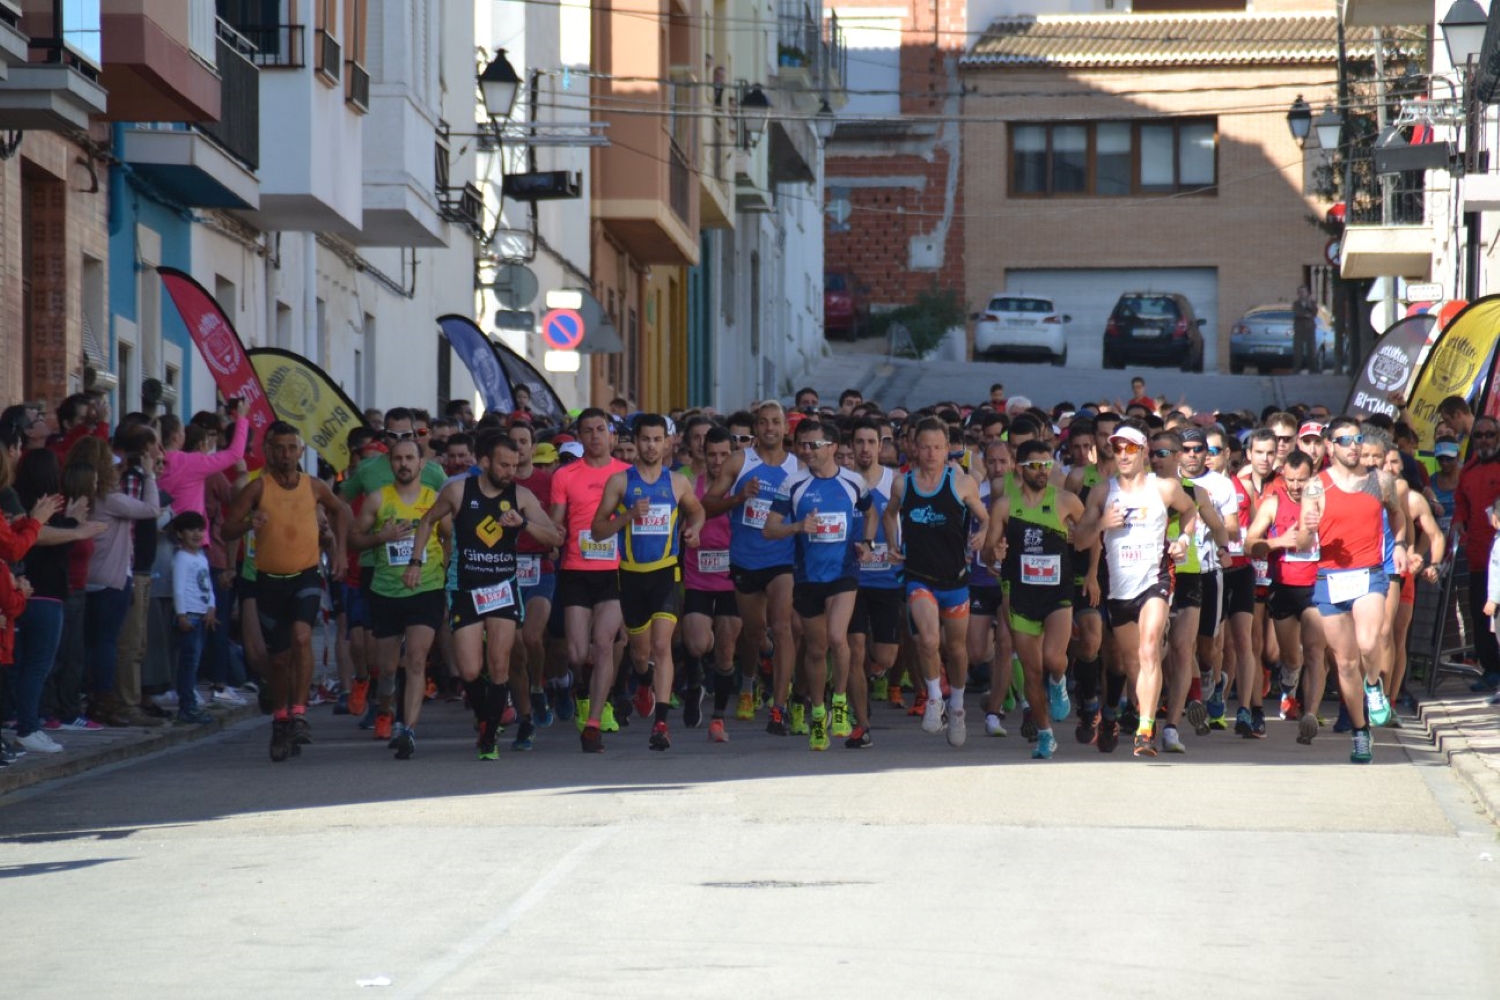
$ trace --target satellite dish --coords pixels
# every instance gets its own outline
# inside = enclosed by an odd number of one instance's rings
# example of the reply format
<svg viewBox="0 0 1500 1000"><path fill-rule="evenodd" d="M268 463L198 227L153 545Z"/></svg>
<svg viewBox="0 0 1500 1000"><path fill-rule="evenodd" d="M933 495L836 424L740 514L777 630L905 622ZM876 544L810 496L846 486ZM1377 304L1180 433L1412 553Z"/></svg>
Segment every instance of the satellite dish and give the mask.
<svg viewBox="0 0 1500 1000"><path fill-rule="evenodd" d="M535 300L539 290L538 280L533 272L526 266L519 264L503 264L496 268L496 274L491 286L498 299L509 309L514 310L524 309Z"/></svg>

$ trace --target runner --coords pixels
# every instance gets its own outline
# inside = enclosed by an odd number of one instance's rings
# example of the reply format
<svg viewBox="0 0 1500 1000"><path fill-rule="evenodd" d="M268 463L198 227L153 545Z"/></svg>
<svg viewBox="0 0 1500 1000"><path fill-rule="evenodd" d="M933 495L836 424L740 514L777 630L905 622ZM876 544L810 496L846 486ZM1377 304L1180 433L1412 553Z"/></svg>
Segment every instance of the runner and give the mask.
<svg viewBox="0 0 1500 1000"><path fill-rule="evenodd" d="M970 516L984 526L989 520L972 479L948 462L948 431L945 424L934 416L919 419L914 434L914 467L894 483L891 499L883 516L886 537L901 539L901 553L889 555L903 565L910 624L928 695L922 722L923 731L932 735L946 730L949 746L961 747L966 739L964 692L967 676L968 575L971 539L967 524ZM940 676L945 657L950 688L946 724ZM866 526L865 542L874 545L874 523Z"/></svg>
<svg viewBox="0 0 1500 1000"><path fill-rule="evenodd" d="M1133 745L1136 757L1156 757L1154 742L1155 709L1160 700L1162 639L1171 595L1172 563L1184 556L1187 542L1181 537L1168 544L1166 535L1170 511L1178 513L1181 533L1190 534L1196 527L1196 505L1176 480L1161 480L1148 472L1145 454L1148 444L1145 426L1138 421L1128 420L1120 424L1111 437L1119 472L1108 481L1107 489L1091 493L1084 518L1074 537L1089 544L1101 533L1109 570L1108 613L1127 681L1134 686L1139 719ZM1117 733L1118 723L1107 719L1103 726Z"/></svg>
<svg viewBox="0 0 1500 1000"><path fill-rule="evenodd" d="M742 626L730 577L730 518L725 513L704 522L697 551L688 554L684 564L683 640L691 670L696 659L698 676L702 677L702 658L713 654L713 708L707 734L711 742L728 742L725 719L730 699L735 695L734 656ZM711 482L720 476L734 449L729 430L713 426L699 437L703 466L694 483L694 492L701 502ZM685 724L693 697L691 689L684 710ZM694 431L690 427L689 442L694 442Z"/></svg>
<svg viewBox="0 0 1500 1000"><path fill-rule="evenodd" d="M648 746L661 752L671 747L667 720L672 698L674 666L672 642L678 619L681 545L696 550L705 514L687 478L664 467L669 456L668 420L659 414L641 413L634 419L635 461L632 466L609 477L591 524L592 538L599 543L613 543L620 534L623 538L620 566L620 601L636 689L635 704L640 717L655 715Z"/></svg>
<svg viewBox="0 0 1500 1000"><path fill-rule="evenodd" d="M1269 564L1264 560L1252 561L1244 552L1243 531L1230 535L1223 575L1223 613L1228 626L1224 639L1224 655L1226 674L1231 668L1239 702L1233 730L1243 738L1265 738L1264 701L1268 678L1257 647L1258 594L1270 585ZM1243 529L1253 521L1254 503L1274 484L1277 441L1277 435L1267 427L1251 432L1247 447L1247 465L1231 482L1238 500L1235 523ZM1214 693L1217 704L1222 704L1222 693L1216 689Z"/></svg>
<svg viewBox="0 0 1500 1000"><path fill-rule="evenodd" d="M312 629L320 613L323 589L319 568L321 557L317 511L321 506L333 528L328 574L337 583L345 574L344 542L349 532L349 510L323 482L299 470L305 447L297 429L279 420L269 425L262 440L266 463L263 475L247 484L234 498L224 518L222 535L229 542L255 531L256 607L269 654L268 679L273 718L269 757L280 763L312 741L305 708L313 676Z"/></svg>
<svg viewBox="0 0 1500 1000"><path fill-rule="evenodd" d="M1072 708L1066 687L1067 651L1072 631L1073 578L1071 533L1083 517L1084 503L1074 494L1050 483L1054 465L1048 445L1036 439L1022 444L1017 451L1018 482L1003 489L991 505L987 534L980 552L1003 563L1002 575L1008 588L1008 626L1025 675L1025 694L1038 730L1033 759L1052 759L1057 743L1051 724L1066 719Z"/></svg>
<svg viewBox="0 0 1500 1000"><path fill-rule="evenodd" d="M844 744L853 750L871 746L868 707L872 697L866 681L866 668L873 683L888 686L896 679L890 676L900 650L903 579L898 567L889 559L890 546L882 520L896 479L894 470L881 463L883 444L881 426L868 418L852 423L851 442L853 468L862 479L877 526L874 540L860 561L857 594L849 631L851 664L849 693L857 723Z"/></svg>
<svg viewBox="0 0 1500 1000"><path fill-rule="evenodd" d="M512 657L512 694L516 696L517 681L525 682L534 720L538 728L550 727L555 716L565 722L573 720L574 710L571 685L558 659L547 657L548 627L556 591L556 569L551 549L527 532L519 536L517 548L517 581L524 610L520 647ZM552 473L535 465L536 448L534 431L530 423L518 420L512 423L507 434L517 454L515 477L516 486L529 490L544 511L550 508L552 496Z"/></svg>
<svg viewBox="0 0 1500 1000"><path fill-rule="evenodd" d="M754 671L761 660L769 622L772 647L772 684L768 699L771 706L766 732L783 737L791 732L786 704L790 692L796 649L792 628L792 600L795 542L791 537L774 541L764 536L764 527L777 489L798 467L797 459L785 451L786 415L778 402L763 402L755 414L755 442L733 454L702 500L708 518L729 512L731 519L731 574L743 623L739 647L741 673Z"/></svg>
<svg viewBox="0 0 1500 1000"><path fill-rule="evenodd" d="M1328 427L1332 464L1309 484L1304 492L1297 550L1309 551L1315 538L1320 554L1313 598L1323 622L1325 636L1335 659L1344 704L1353 727L1351 762L1369 764L1373 752L1370 724L1382 725L1390 715L1390 707L1380 683L1380 635L1384 616L1386 583L1382 547L1382 512L1392 520L1394 539L1393 563L1398 573L1407 570L1404 514L1397 504L1393 482L1386 473L1366 471L1360 462L1361 435L1353 418L1338 417Z"/></svg>
<svg viewBox="0 0 1500 1000"><path fill-rule="evenodd" d="M596 539L591 532L605 487L610 477L631 467L611 457L612 435L609 414L595 406L583 410L575 422L584 457L553 473L551 518L563 535L563 552L556 597L563 610L569 672L564 681L583 676L586 665L593 665L588 682L589 708L578 707L577 714L585 720L580 736L583 752L603 752L600 724L614 684L616 669L614 644L622 623L619 583L618 538Z"/></svg>
<svg viewBox="0 0 1500 1000"><path fill-rule="evenodd" d="M453 577L449 620L459 672L470 704L480 722L479 760L498 760L497 747L516 632L526 613L516 577L518 543L523 534L549 549L562 543L562 535L531 492L515 482L518 452L506 434L494 429L481 432L478 445L480 475L457 479L445 486L416 528L411 548L424 556L413 556L404 572L403 585L413 589L432 572L424 566L435 525L451 523ZM530 750L533 733L531 718L523 718L512 750ZM482 664L489 677L487 686L480 678Z"/></svg>
<svg viewBox="0 0 1500 1000"><path fill-rule="evenodd" d="M809 746L814 752L828 749L830 735L845 740L852 735L847 694L850 657L848 634L856 598L860 553L856 544L864 537L862 523L858 535L851 529L871 506L862 476L837 465L835 456L838 434L832 423L811 417L799 423L793 440L807 467L787 477L778 490L765 526L765 537L771 541L796 536L793 608L802 625L803 679L811 706L809 718ZM830 726L825 700L830 658L832 665L832 721ZM868 732L868 716L857 721Z"/></svg>
<svg viewBox="0 0 1500 1000"><path fill-rule="evenodd" d="M376 549L376 562L368 602L375 643L377 678L377 736L392 729L392 707L398 659L406 677L402 719L387 738L397 760L407 760L415 753L415 731L426 692L425 678L428 654L446 609L444 589L445 564L452 524L446 519L440 521L438 535L430 535L423 550L415 550L413 537L418 524L435 503L438 493L417 481L423 460L418 442L407 439L394 442L388 456L396 480L368 498L350 534L351 547L361 551Z"/></svg>
<svg viewBox="0 0 1500 1000"><path fill-rule="evenodd" d="M1394 707L1388 725L1400 729L1401 723L1394 709L1398 705L1407 667L1407 640L1415 609L1416 583L1419 574L1427 583L1437 583L1438 569L1446 555L1446 538L1426 497L1402 478L1402 453L1396 445L1387 440L1383 467L1396 483L1399 499L1407 515L1408 549L1408 570L1403 578L1392 624L1391 654L1382 672L1387 698Z"/></svg>
<svg viewBox="0 0 1500 1000"><path fill-rule="evenodd" d="M1091 545L1079 545L1075 536L1074 567L1074 623L1078 634L1073 649L1078 724L1075 730L1076 741L1086 744L1097 743L1101 710L1099 687L1104 680L1105 624L1101 613L1102 599L1107 583L1107 567L1102 560L1102 548L1097 540ZM1086 506L1090 493L1117 473L1117 467L1110 438L1122 419L1115 413L1098 413L1091 421L1087 418L1074 419L1069 447L1075 462L1065 481L1066 490L1075 493ZM1113 719L1119 693L1123 687L1117 661L1112 667L1104 707L1109 719ZM1110 753L1115 747L1099 743L1101 751Z"/></svg>
<svg viewBox="0 0 1500 1000"><path fill-rule="evenodd" d="M1005 599L999 574L1001 566L994 558L992 546L981 544L971 559L969 584L970 608L968 631L969 661L971 665L989 663L990 683L984 702L986 735L994 737L1008 736L1002 718L1006 699L1013 686L1013 659L1015 651L1009 624L1004 613ZM1006 441L996 439L983 446L982 463L984 478L978 482L979 500L990 512L992 528L995 499L1003 494L1014 477L1013 449Z"/></svg>
<svg viewBox="0 0 1500 1000"><path fill-rule="evenodd" d="M1227 730L1224 697L1227 681L1222 673L1222 626L1225 620L1224 571L1244 561L1240 514L1243 492L1225 472L1227 461L1226 435L1222 427L1214 425L1206 429L1188 427L1181 434L1180 470L1187 480L1207 494L1224 528L1223 544L1205 545L1199 551L1200 564L1199 583L1201 592L1196 654L1200 666L1199 687L1205 704L1202 713L1190 700L1187 713L1197 735L1207 735L1211 730Z"/></svg>

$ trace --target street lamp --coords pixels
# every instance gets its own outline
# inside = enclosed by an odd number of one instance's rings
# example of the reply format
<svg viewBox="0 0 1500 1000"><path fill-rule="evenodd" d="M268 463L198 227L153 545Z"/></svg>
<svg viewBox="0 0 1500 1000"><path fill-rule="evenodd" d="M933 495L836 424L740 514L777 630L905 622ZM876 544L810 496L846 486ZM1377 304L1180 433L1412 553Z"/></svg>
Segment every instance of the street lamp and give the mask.
<svg viewBox="0 0 1500 1000"><path fill-rule="evenodd" d="M739 101L739 108L741 119L746 135L746 148L754 147L762 136L766 127L771 109L771 103L759 84L754 84L744 91Z"/></svg>
<svg viewBox="0 0 1500 1000"><path fill-rule="evenodd" d="M493 121L509 120L522 80L506 57L505 50L501 49L479 76L479 85L487 114Z"/></svg>
<svg viewBox="0 0 1500 1000"><path fill-rule="evenodd" d="M1299 93L1286 117L1289 129L1294 139L1300 143L1304 143L1309 135L1312 118L1311 108Z"/></svg>
<svg viewBox="0 0 1500 1000"><path fill-rule="evenodd" d="M837 126L837 120L826 98L821 104L815 120L815 131L821 144L826 144L833 134Z"/></svg>
<svg viewBox="0 0 1500 1000"><path fill-rule="evenodd" d="M1339 147L1344 120L1341 114L1331 106L1326 104L1323 110L1312 122L1312 127L1316 134L1321 148L1331 152Z"/></svg>
<svg viewBox="0 0 1500 1000"><path fill-rule="evenodd" d="M1455 68L1463 68L1480 52L1486 31L1488 18L1485 12L1475 0L1455 0L1440 23L1451 64Z"/></svg>

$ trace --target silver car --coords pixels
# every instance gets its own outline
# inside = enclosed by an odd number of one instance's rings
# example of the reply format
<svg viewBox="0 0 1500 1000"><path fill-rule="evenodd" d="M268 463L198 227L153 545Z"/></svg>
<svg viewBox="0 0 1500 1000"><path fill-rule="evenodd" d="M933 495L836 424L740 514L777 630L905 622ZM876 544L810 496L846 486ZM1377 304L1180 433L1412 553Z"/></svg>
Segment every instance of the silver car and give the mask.
<svg viewBox="0 0 1500 1000"><path fill-rule="evenodd" d="M1230 371L1238 375L1250 366L1264 375L1274 368L1290 368L1293 363L1293 312L1290 304L1270 304L1252 308L1232 326L1230 340ZM1315 371L1322 372L1333 366L1337 358L1333 321L1328 311L1320 306L1314 338Z"/></svg>

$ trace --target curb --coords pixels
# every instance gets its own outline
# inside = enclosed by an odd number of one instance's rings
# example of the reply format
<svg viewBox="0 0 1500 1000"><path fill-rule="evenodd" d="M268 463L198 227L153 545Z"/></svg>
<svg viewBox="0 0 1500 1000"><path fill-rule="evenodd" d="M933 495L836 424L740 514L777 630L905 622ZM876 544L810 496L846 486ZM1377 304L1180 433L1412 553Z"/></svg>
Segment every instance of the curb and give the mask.
<svg viewBox="0 0 1500 1000"><path fill-rule="evenodd" d="M75 776L100 767L155 753L170 747L200 740L223 731L245 720L262 716L259 707L253 703L247 706L215 713L214 722L192 726L176 726L171 723L155 728L122 728L108 731L114 738L103 746L89 747L84 743L91 736L81 735L69 741L71 745L61 754L29 754L0 772L0 806L7 795L41 783Z"/></svg>
<svg viewBox="0 0 1500 1000"><path fill-rule="evenodd" d="M1471 741L1472 734L1464 727L1462 717L1456 709L1484 708L1485 696L1477 695L1458 703L1442 700L1425 700L1419 703L1417 713L1429 742L1476 798L1479 807L1492 823L1500 827L1500 769L1485 762L1486 751L1477 749Z"/></svg>

